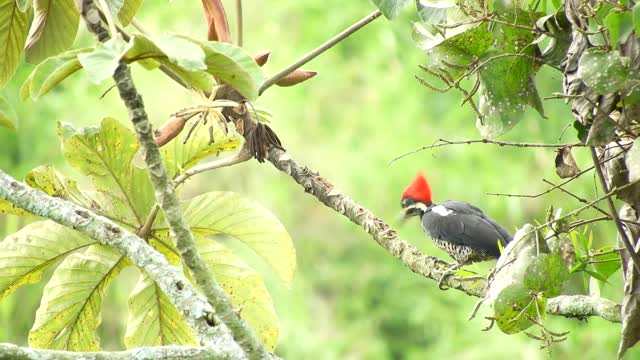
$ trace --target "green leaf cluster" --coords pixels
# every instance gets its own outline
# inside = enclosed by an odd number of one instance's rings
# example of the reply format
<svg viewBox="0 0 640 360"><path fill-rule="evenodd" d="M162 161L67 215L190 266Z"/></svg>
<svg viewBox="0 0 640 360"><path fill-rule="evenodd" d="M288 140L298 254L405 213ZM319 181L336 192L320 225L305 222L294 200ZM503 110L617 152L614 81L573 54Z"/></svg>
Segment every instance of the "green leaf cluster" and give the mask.
<svg viewBox="0 0 640 360"><path fill-rule="evenodd" d="M105 290L123 269L132 265L128 259L109 247L101 244L74 230L49 221L36 221L0 242L0 300L15 291L18 287L39 281L45 271L53 268L53 275L47 284L28 341L32 347L84 351L100 351L100 340L95 333L101 321L100 312ZM275 348L279 332L279 325L272 301L261 276L228 246L226 238L233 239L249 248L270 266L284 285L289 286L295 273L295 251L286 229L270 211L259 204L234 193L212 191L183 201L184 213L196 236L196 246L235 306L269 349ZM131 231L136 231L145 223L156 201L146 169L138 167L139 146L134 134L115 119L105 118L99 126L80 128L62 122L57 126L66 162L91 180L92 189L81 189L76 182L63 176L52 166L41 166L30 171L24 179L28 184L50 195L72 201L114 221ZM190 328L162 291L141 269L139 281L130 296L125 344L129 347L176 344L195 345L196 339ZM214 143L209 143L208 129L199 126L188 143L174 142L162 149L171 175L176 176L210 154L237 149L240 143L238 135L217 130L214 134ZM161 215L152 225L147 241L174 264L180 266L180 257ZM0 211L25 215L5 202L0 202Z"/></svg>
<svg viewBox="0 0 640 360"><path fill-rule="evenodd" d="M423 79L423 84L440 91L455 89L462 91L465 97L464 102L471 102L477 114L476 126L484 137L496 137L508 131L518 123L527 107L531 107L544 116L542 105L534 81L534 77L540 66L536 59L538 52L534 36L527 28L535 26L535 18L531 13L521 10L518 2L497 2L493 5L497 15L503 22L512 22L515 26L501 24L478 22L465 22L466 17L452 1L417 1L419 14L423 22L414 24L414 39L420 48L424 50L427 59L423 68L434 81L442 82L447 86L440 88ZM478 93L478 103L476 106L473 96Z"/></svg>

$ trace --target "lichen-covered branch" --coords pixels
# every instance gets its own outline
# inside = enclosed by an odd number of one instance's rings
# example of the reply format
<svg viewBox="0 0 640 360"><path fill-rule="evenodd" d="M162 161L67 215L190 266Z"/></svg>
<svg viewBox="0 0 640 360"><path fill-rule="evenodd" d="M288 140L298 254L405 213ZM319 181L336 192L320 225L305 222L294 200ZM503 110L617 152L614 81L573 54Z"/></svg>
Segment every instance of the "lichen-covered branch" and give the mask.
<svg viewBox="0 0 640 360"><path fill-rule="evenodd" d="M447 277L441 281L443 274L441 268L449 264L443 260L423 253L413 245L401 239L397 232L367 209L345 194L335 189L333 185L314 171L297 163L284 151L276 148L269 150L268 160L277 168L291 177L304 188L306 192L314 196L324 204L363 228L381 246L415 273L440 282L444 285L461 291L471 296L482 297L486 295L487 282L484 278L457 276ZM619 306L617 310L617 317L609 311L602 311L616 305L609 300L598 298L590 298L589 307L581 295L575 297L576 305L572 304L573 296L564 296L557 300L550 298L547 313L568 317L581 318L592 316L601 316L607 320L619 322L620 317Z"/></svg>
<svg viewBox="0 0 640 360"><path fill-rule="evenodd" d="M26 211L52 220L60 224L76 230L103 244L110 245L147 273L160 287L198 335L200 342L206 346L212 346L223 354L229 354L229 358L244 359L244 354L232 338L227 328L213 322L214 309L196 290L185 276L180 268L170 265L167 259L143 240L105 217L99 216L87 209L65 200L49 196L18 181L0 170L0 198L7 200Z"/></svg>
<svg viewBox="0 0 640 360"><path fill-rule="evenodd" d="M115 71L113 77L121 98L128 110L137 137L143 150L144 157L155 192L157 202L163 211L171 233L176 240L176 244L184 263L192 273L196 282L214 308L218 317L229 327L235 340L251 359L261 359L270 357L252 330L234 311L229 299L215 279L211 270L196 250L195 241L188 225L184 219L181 207L175 191L172 179L168 175L161 154L153 136L152 127L147 115L142 99L135 87L129 67L122 61ZM106 29L102 26L98 10L92 0L83 0L82 13L89 30L95 34L99 41L104 41Z"/></svg>
<svg viewBox="0 0 640 360"><path fill-rule="evenodd" d="M546 312L549 314L562 316L572 318L584 319L591 316L598 316L608 321L617 323L621 322L621 305L607 299L583 295L561 295L547 300Z"/></svg>
<svg viewBox="0 0 640 360"><path fill-rule="evenodd" d="M128 360L132 359L141 360L154 360L158 359L165 360L179 359L188 360L225 360L232 358L220 353L216 348L208 347L164 346L135 348L125 351L99 352L80 352L40 349L28 348L6 343L0 343L0 360L41 360L45 359L50 360Z"/></svg>

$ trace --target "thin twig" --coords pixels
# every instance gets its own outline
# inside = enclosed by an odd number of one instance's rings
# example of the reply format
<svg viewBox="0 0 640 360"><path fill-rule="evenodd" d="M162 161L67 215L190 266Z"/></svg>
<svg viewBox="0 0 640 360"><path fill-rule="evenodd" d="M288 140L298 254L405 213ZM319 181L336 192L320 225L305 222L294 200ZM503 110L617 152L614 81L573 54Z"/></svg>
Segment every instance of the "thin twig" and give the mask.
<svg viewBox="0 0 640 360"><path fill-rule="evenodd" d="M488 139L476 139L456 141L452 141L440 138L434 141L432 145L420 147L420 148L407 152L398 156L391 160L388 164L389 165L398 160L409 155L425 150L451 145L470 144L480 143L487 144L492 144L502 146L525 148L553 148L576 147L587 146L582 143L549 144L547 143L537 143L515 142L500 141Z"/></svg>
<svg viewBox="0 0 640 360"><path fill-rule="evenodd" d="M573 197L586 205L589 201L565 189L560 186L556 186L553 182L543 179L542 181L548 184L553 186L563 192ZM613 220L614 218L606 211L595 205L591 205L594 209L606 216L607 220ZM640 222L628 220L620 219L624 223L632 224L640 226Z"/></svg>
<svg viewBox="0 0 640 360"><path fill-rule="evenodd" d="M609 198L617 194L621 191L625 190L639 183L640 183L640 178L638 180L628 183L620 187L611 190L607 192L603 195L591 201L585 205L566 214L558 218L554 219L535 227L532 231L537 231L557 222L578 214L586 209L591 207L595 204L607 198Z"/></svg>
<svg viewBox="0 0 640 360"><path fill-rule="evenodd" d="M632 260L637 271L640 271L640 257L635 250L634 246L631 242L628 235L624 229L619 217L614 203L611 197L607 197L607 201L615 221L616 226L626 248ZM604 192L609 192L607 183L604 175L599 165L598 157L596 151L594 147L591 147L591 153L593 161L596 166L596 172L599 178Z"/></svg>
<svg viewBox="0 0 640 360"><path fill-rule="evenodd" d="M352 25L329 40L296 61L268 79L264 82L259 91L259 95L290 73L294 71L343 40L361 28L378 18L381 14L380 10L376 10L359 21Z"/></svg>

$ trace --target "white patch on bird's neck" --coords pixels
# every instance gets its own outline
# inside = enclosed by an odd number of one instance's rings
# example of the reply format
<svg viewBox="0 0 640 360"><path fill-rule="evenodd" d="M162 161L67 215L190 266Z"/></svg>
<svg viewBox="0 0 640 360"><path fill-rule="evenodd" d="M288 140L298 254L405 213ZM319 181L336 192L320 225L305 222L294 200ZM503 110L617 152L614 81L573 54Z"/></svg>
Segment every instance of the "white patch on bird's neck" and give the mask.
<svg viewBox="0 0 640 360"><path fill-rule="evenodd" d="M447 216L453 213L453 211L441 205L439 205L432 207L430 210L441 216Z"/></svg>
<svg viewBox="0 0 640 360"><path fill-rule="evenodd" d="M425 204L421 202L417 202L412 205L413 208L416 208L422 211L423 213L427 211L428 210L428 206Z"/></svg>

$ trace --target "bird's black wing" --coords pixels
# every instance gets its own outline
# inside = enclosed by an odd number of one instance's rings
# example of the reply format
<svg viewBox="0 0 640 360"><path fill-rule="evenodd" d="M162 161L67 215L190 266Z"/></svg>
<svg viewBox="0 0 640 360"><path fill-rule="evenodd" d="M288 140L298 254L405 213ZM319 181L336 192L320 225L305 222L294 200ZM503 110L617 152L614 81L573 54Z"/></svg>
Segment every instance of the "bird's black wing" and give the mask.
<svg viewBox="0 0 640 360"><path fill-rule="evenodd" d="M454 244L467 246L477 250L482 250L497 258L500 254L497 243L500 242L504 245L512 238L504 228L487 217L477 208L470 206L464 206L455 203L452 207L448 202L438 205L444 207L451 212L444 216L442 212L434 211L435 206L428 210L422 217L422 224L425 231L432 238L449 242ZM504 230L499 232L498 228Z"/></svg>
<svg viewBox="0 0 640 360"><path fill-rule="evenodd" d="M491 218L484 214L482 210L468 203L461 201L456 201L450 200L442 203L441 205L451 210L455 213L462 214L475 215L480 217L486 221L493 226L496 231L500 234L500 240L503 246L510 242L513 238L509 231L500 224Z"/></svg>

